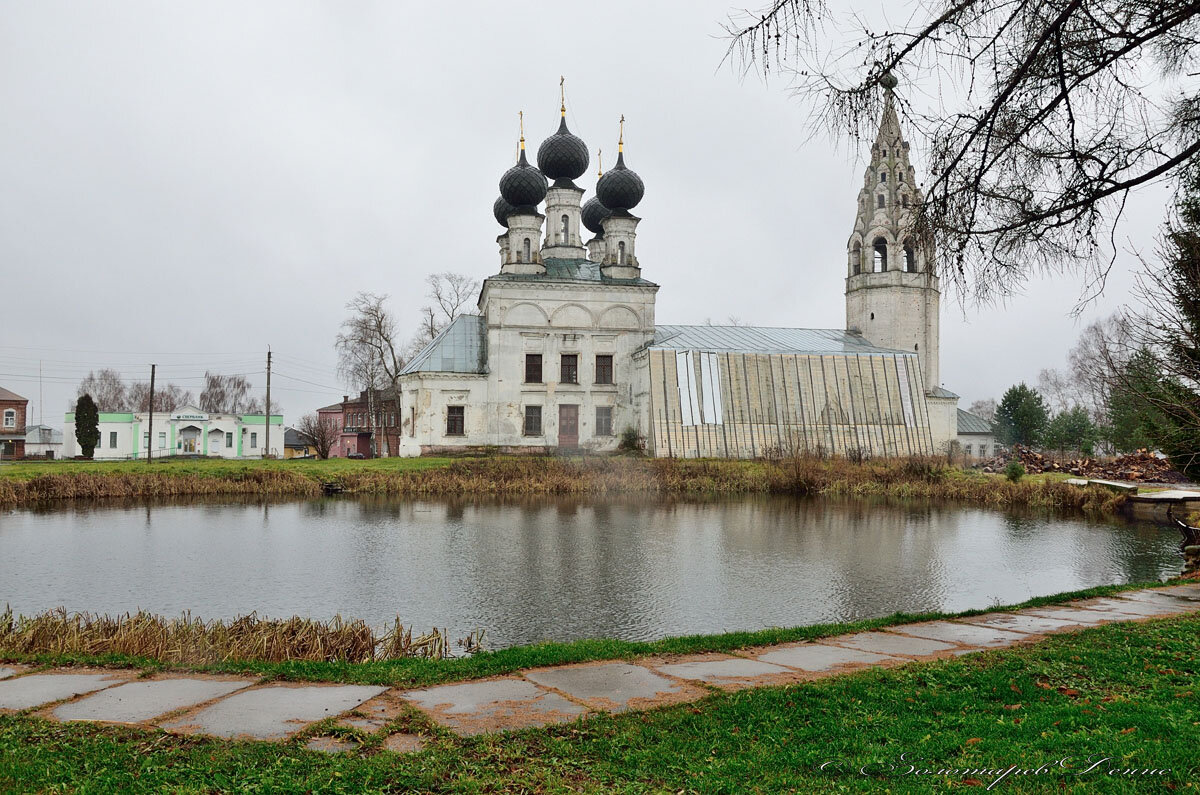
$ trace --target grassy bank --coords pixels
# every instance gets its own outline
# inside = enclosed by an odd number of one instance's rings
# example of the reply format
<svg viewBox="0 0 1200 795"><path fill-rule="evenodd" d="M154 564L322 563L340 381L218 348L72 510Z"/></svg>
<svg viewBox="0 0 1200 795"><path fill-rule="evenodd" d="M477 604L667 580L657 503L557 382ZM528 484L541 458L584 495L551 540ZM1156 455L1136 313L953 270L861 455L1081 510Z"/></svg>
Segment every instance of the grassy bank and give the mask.
<svg viewBox="0 0 1200 795"><path fill-rule="evenodd" d="M322 482L338 482L347 493L413 497L477 495L580 495L648 494L670 496L710 496L748 494L948 499L998 507L1027 507L1101 514L1114 512L1123 498L1099 487L1080 489L1050 478L1027 478L1015 484L999 476L954 468L933 457L856 462L800 456L776 461L685 460L618 457L496 457L469 459L419 459L259 461L66 462L20 463L0 467L0 505L18 505L55 499L236 495L307 497L320 495Z"/></svg>
<svg viewBox="0 0 1200 795"><path fill-rule="evenodd" d="M0 661L48 666L79 665L187 670L257 675L269 679L336 682L411 687L488 677L540 666L663 655L729 651L820 638L921 621L1056 604L1159 585L1155 582L1098 587L1034 598L1023 603L952 613L895 614L875 619L731 633L674 637L650 642L592 639L565 643L549 642L445 659L420 654L421 650L389 642L371 656L360 622L319 622L297 619L288 636L288 622L251 622L240 632L231 632L229 625L192 619L182 622L136 616L93 621L83 628L78 618L54 611L31 619L32 629L21 630L21 621L0 622ZM347 625L359 625L358 632L345 632Z"/></svg>
<svg viewBox="0 0 1200 795"><path fill-rule="evenodd" d="M333 756L303 750L304 737L285 744L223 742L115 727L53 723L29 716L0 716L0 791L13 792L279 791L284 792L702 792L706 793L863 791L922 792L968 786L987 787L1012 766L993 792L1103 792L1196 791L1197 764L1194 739L1200 726L1200 616L1136 624L1113 625L1052 637L1037 645L825 679L814 683L714 694L700 702L641 713L592 717L581 723L500 736L457 738L408 713L391 726L423 734L429 745L417 755L399 756L381 750L377 736L349 754ZM913 762L919 770L956 772L908 773ZM1088 759L1105 760L1088 772ZM1046 765L1041 774L1019 773Z"/></svg>

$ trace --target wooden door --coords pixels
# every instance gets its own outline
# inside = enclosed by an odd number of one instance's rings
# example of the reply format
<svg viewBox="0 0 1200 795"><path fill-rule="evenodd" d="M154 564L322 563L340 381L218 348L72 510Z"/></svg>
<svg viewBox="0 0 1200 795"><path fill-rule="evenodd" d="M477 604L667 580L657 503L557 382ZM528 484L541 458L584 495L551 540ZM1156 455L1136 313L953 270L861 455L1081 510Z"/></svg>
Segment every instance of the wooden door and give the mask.
<svg viewBox="0 0 1200 795"><path fill-rule="evenodd" d="M573 448L578 447L578 405L559 405L558 446L562 448Z"/></svg>

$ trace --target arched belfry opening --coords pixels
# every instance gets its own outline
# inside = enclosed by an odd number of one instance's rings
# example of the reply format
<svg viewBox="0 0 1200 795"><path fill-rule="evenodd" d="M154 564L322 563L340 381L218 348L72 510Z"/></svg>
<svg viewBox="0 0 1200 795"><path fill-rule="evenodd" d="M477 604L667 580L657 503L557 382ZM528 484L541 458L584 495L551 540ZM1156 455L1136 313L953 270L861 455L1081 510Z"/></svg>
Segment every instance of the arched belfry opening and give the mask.
<svg viewBox="0 0 1200 795"><path fill-rule="evenodd" d="M852 275L860 275L862 268L862 247L860 242L855 239L851 249L850 260L851 271Z"/></svg>
<svg viewBox="0 0 1200 795"><path fill-rule="evenodd" d="M914 248L911 240L906 240L903 247L904 261L904 271L911 273L915 273L918 269Z"/></svg>
<svg viewBox="0 0 1200 795"><path fill-rule="evenodd" d="M881 237L875 239L873 243L873 272L886 272L888 269L888 260L887 243L885 239Z"/></svg>

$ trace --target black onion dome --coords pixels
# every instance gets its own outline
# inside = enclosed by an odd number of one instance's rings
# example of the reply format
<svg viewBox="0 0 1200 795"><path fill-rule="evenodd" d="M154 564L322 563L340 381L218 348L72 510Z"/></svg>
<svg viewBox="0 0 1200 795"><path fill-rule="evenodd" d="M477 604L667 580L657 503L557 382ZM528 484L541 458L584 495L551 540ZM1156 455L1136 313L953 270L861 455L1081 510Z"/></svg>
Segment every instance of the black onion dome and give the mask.
<svg viewBox="0 0 1200 795"><path fill-rule="evenodd" d="M622 152L618 157L617 164L600 178L596 187L596 196L604 206L614 211L627 211L638 205L644 194L644 183L638 174L624 165Z"/></svg>
<svg viewBox="0 0 1200 795"><path fill-rule="evenodd" d="M593 233L598 236L603 234L602 221L612 215L612 210L605 206L597 197L594 196L583 204L581 214L581 220L585 227Z"/></svg>
<svg viewBox="0 0 1200 795"><path fill-rule="evenodd" d="M528 163L524 149L522 149L518 163L503 174L499 183L501 197L515 208L522 209L529 207L534 207L542 201L547 193L548 185L546 178L539 170Z"/></svg>
<svg viewBox="0 0 1200 795"><path fill-rule="evenodd" d="M588 149L584 141L570 132L563 116L557 132L543 141L537 150L537 166L546 177L555 180L572 180L582 175L588 168L590 161Z"/></svg>
<svg viewBox="0 0 1200 795"><path fill-rule="evenodd" d="M511 204L501 195L495 201L493 207L494 216L498 223L507 228L508 226L508 216L517 208Z"/></svg>

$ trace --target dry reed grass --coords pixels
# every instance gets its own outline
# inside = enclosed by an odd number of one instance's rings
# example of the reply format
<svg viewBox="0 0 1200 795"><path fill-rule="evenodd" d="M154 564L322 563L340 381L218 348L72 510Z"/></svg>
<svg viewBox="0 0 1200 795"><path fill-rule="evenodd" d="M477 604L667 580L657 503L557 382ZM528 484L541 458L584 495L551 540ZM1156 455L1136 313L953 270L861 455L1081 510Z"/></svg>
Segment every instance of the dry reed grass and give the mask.
<svg viewBox="0 0 1200 795"><path fill-rule="evenodd" d="M1050 508L1105 514L1114 511L1123 499L1099 488L1082 489L1050 481L1027 479L1018 483L952 468L940 457L857 460L800 455L761 461L655 459L623 457L494 457L456 460L439 468L341 470L336 477L346 493L419 497L446 496L474 496L654 494L672 496L709 496L752 493L963 500L992 506ZM162 473L46 474L24 481L0 478L0 506L68 498L156 497L235 495L286 497L313 497L322 493L317 474L262 468L236 477Z"/></svg>
<svg viewBox="0 0 1200 795"><path fill-rule="evenodd" d="M244 661L279 662L289 661L360 662L416 657L438 659L450 656L450 646L445 629L416 636L397 619L391 627L379 634L362 620L345 620L338 616L327 622L295 617L284 620L259 619L255 613L229 621L205 621L186 614L176 620L143 612L113 616L84 613L67 613L62 607L32 617L16 616L7 607L0 615L0 652L12 654L95 655L116 654L182 664L209 664L233 660Z"/></svg>

